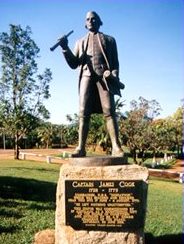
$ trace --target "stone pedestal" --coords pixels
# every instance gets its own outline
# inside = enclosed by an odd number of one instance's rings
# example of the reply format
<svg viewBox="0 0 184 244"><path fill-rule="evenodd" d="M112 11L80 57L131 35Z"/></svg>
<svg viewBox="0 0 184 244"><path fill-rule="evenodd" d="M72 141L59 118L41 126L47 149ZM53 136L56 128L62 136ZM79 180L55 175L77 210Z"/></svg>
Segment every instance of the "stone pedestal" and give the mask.
<svg viewBox="0 0 184 244"><path fill-rule="evenodd" d="M96 157L85 158L70 159L69 163L62 166L60 172L57 189L57 202L55 224L55 244L112 244L116 243L131 244L140 244L144 243L144 225L146 209L148 169L135 165L125 165L125 160L121 158L105 157L96 158Z"/></svg>

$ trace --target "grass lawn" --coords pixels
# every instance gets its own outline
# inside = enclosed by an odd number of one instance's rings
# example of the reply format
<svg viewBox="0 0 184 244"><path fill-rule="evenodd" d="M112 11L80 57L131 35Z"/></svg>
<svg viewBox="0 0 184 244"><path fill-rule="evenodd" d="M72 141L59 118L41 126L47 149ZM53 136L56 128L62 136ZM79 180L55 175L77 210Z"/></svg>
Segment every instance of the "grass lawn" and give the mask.
<svg viewBox="0 0 184 244"><path fill-rule="evenodd" d="M182 243L182 186L183 185L176 182L172 182L167 180L154 179L152 178L149 182L148 198L147 215L146 222L145 226L146 238L148 244L152 243L155 244L164 243L169 244L178 243L176 244Z"/></svg>
<svg viewBox="0 0 184 244"><path fill-rule="evenodd" d="M30 161L1 160L0 163L0 243L7 244L31 244L34 234L40 230L48 228L54 229L55 213L55 201L56 185L59 174L59 165L55 165ZM146 244L174 243L181 244L182 222L182 185L178 183L162 180L150 179L148 197L148 206L145 230L146 234Z"/></svg>

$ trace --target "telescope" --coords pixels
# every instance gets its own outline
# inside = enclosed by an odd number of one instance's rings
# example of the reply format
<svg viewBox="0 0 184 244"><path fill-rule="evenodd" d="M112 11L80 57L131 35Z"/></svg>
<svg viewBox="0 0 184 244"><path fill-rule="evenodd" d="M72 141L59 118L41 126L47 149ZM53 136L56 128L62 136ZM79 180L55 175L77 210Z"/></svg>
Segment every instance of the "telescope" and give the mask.
<svg viewBox="0 0 184 244"><path fill-rule="evenodd" d="M51 51L54 51L60 44L60 40L65 37L68 38L74 31L73 30L71 31L67 34L60 38L57 43L50 48Z"/></svg>

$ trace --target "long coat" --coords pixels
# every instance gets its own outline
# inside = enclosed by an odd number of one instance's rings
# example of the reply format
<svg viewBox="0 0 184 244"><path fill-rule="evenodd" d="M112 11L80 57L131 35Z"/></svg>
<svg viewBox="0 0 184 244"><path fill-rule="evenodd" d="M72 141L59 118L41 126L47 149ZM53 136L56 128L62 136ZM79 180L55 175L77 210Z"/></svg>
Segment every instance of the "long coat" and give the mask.
<svg viewBox="0 0 184 244"><path fill-rule="evenodd" d="M81 78L83 75L83 68L85 64L85 56L87 51L87 47L88 43L89 33L84 37L82 38L77 41L73 52L68 48L69 49L63 51L63 53L68 64L72 69L77 69L75 68L79 67L79 90L80 88L80 82ZM108 35L102 34L104 33L99 32L99 37L100 47L107 64L108 69L115 74L118 79L119 73L119 65L117 47L116 42L114 38ZM109 87L108 88L113 95L120 95L120 87L119 82L112 81L109 85ZM98 91L97 93L97 99L95 99L96 103L95 107L93 112L101 113L102 112L99 100Z"/></svg>

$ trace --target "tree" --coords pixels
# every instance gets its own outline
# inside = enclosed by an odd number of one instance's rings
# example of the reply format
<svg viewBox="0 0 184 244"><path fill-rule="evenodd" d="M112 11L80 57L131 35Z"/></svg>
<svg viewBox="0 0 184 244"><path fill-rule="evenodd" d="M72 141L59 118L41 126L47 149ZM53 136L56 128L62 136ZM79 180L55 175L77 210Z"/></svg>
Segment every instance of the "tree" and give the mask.
<svg viewBox="0 0 184 244"><path fill-rule="evenodd" d="M31 28L28 26L23 30L20 25L14 25L10 24L10 34L4 32L0 33L0 55L2 66L2 72L0 80L0 113L3 118L3 127L7 129L14 136L15 152L15 158L19 159L19 143L22 137L29 131L35 128L40 119L44 119L49 118L49 113L43 103L44 99L48 99L50 95L49 92L49 83L52 78L51 70L47 69L42 74L38 74L38 69L36 60L40 51L35 42L31 38Z"/></svg>
<svg viewBox="0 0 184 244"><path fill-rule="evenodd" d="M51 146L52 145L53 135L53 125L49 122L45 123L44 123L39 127L37 128L38 138L40 138L41 143L44 147L48 149L50 145Z"/></svg>
<svg viewBox="0 0 184 244"><path fill-rule="evenodd" d="M153 152L153 157L155 158L157 153L162 151L167 158L167 151L173 147L173 142L172 137L173 129L168 122L168 119L158 119L153 121L152 122L150 125L150 132L151 130L150 137L150 150L154 151Z"/></svg>
<svg viewBox="0 0 184 244"><path fill-rule="evenodd" d="M66 115L67 120L69 123L69 124L64 126L62 131L61 131L63 139L64 139L65 143L72 145L75 145L78 141L78 123L79 119L77 114L76 113L73 115Z"/></svg>
<svg viewBox="0 0 184 244"><path fill-rule="evenodd" d="M159 103L155 100L148 101L142 97L139 97L138 101L132 100L130 104L131 108L130 111L126 112L126 117L125 119L121 119L120 124L120 132L126 143L129 148L130 152L132 155L135 163L138 163L137 159L138 153L141 158L142 158L141 161L143 161L145 156L145 152L149 149L151 136L150 125L154 118L155 117L159 115L160 107Z"/></svg>
<svg viewBox="0 0 184 244"><path fill-rule="evenodd" d="M175 145L175 149L177 150L177 155L178 157L183 154L183 146L182 148L183 142L183 137L182 139L183 133L182 134L183 124L183 117L184 107L179 107L174 114L167 119L169 127L170 127L171 133L170 133L172 137L171 139L174 145Z"/></svg>
<svg viewBox="0 0 184 244"><path fill-rule="evenodd" d="M88 140L87 141L88 145L92 145L93 147L93 151L97 150L96 149L96 146L99 145L103 150L107 152L110 147L111 147L111 143L110 138L107 132L106 125L102 114L92 114L90 122L90 128L88 136Z"/></svg>

